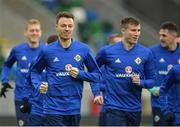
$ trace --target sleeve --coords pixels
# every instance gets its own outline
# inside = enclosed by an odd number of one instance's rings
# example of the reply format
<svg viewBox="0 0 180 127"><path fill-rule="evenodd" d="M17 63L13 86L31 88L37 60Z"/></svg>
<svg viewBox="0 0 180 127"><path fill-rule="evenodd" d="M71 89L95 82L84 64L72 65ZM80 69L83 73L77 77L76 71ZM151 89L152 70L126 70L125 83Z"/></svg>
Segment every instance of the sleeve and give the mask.
<svg viewBox="0 0 180 127"><path fill-rule="evenodd" d="M102 73L105 72L104 71L104 67L106 62L105 61L106 56L105 55L105 48L101 48L97 53L96 58L95 56L96 60L96 61L98 65L99 66ZM102 75L102 79L103 78L102 82L100 84L100 91L105 92L105 78L103 77L103 73Z"/></svg>
<svg viewBox="0 0 180 127"><path fill-rule="evenodd" d="M44 51L41 53L40 54L37 59L37 60L33 65L31 71L31 80L33 85L35 89L39 90L39 88L41 84L41 78L42 80L41 74L43 70L47 66L45 58L45 54Z"/></svg>
<svg viewBox="0 0 180 127"><path fill-rule="evenodd" d="M23 97L23 98L27 98L29 101L29 98L33 91L33 88L31 80L31 74L32 66L34 65L35 61L32 61L31 64L30 68L29 66L29 71L26 76L24 85L23 86L23 92L22 90L23 94L22 93Z"/></svg>
<svg viewBox="0 0 180 127"><path fill-rule="evenodd" d="M160 93L159 98L161 109L164 115L165 114L166 114L170 112L170 107L169 109L167 95L168 91L173 85L176 80L175 75L174 68L172 68L167 75L163 83L161 84L160 89Z"/></svg>
<svg viewBox="0 0 180 127"><path fill-rule="evenodd" d="M33 90L32 85L30 74L29 73L26 77L25 82L23 88L23 92L22 90L23 94L23 98L27 98L29 101L30 95L31 95Z"/></svg>
<svg viewBox="0 0 180 127"><path fill-rule="evenodd" d="M90 48L87 54L85 62L85 66L87 67L88 72L83 71L85 70L81 71L80 69L78 76L78 79L80 79L91 82L98 82L102 80L102 75L98 66L93 55L92 56L92 51L91 53Z"/></svg>
<svg viewBox="0 0 180 127"><path fill-rule="evenodd" d="M95 97L100 95L100 86L99 82L103 81L102 80L102 75L100 70L93 55L92 54L92 53L89 48L88 54L86 58L85 64L88 70L88 72L81 71L80 73L80 77L83 79L90 81L90 84L92 92L94 96Z"/></svg>
<svg viewBox="0 0 180 127"><path fill-rule="evenodd" d="M152 52L150 52L147 60L145 64L144 70L145 74L145 79L142 79L140 82L141 87L146 88L152 88L154 86L155 82L156 72L157 72L155 68L155 62L153 58Z"/></svg>
<svg viewBox="0 0 180 127"><path fill-rule="evenodd" d="M106 65L106 59L105 48L101 48L97 53L96 57L95 58L97 63L100 68L101 68L101 65L102 67L105 63Z"/></svg>
<svg viewBox="0 0 180 127"><path fill-rule="evenodd" d="M154 52L153 53L153 49L151 49L152 53L152 57L154 61L155 74L156 76L154 77L158 78L156 77L160 78L158 75L158 69L157 62L156 64L157 59ZM159 84L158 80L155 80L154 82L154 86L160 86L160 82Z"/></svg>
<svg viewBox="0 0 180 127"><path fill-rule="evenodd" d="M4 63L2 69L2 85L4 83L8 83L9 82L8 75L9 77L9 73L13 65L16 61L16 56L15 49L13 48L10 53L8 57Z"/></svg>

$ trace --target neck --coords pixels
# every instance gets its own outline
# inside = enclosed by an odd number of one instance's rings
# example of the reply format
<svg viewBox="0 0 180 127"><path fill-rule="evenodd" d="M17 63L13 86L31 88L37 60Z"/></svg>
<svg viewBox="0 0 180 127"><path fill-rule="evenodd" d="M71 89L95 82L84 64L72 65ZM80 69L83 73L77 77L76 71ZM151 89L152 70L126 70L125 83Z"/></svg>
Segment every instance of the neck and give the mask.
<svg viewBox="0 0 180 127"><path fill-rule="evenodd" d="M39 47L39 41L38 43L30 42L28 44L30 48L35 48Z"/></svg>
<svg viewBox="0 0 180 127"><path fill-rule="evenodd" d="M123 45L124 43L124 47L127 51L128 50L132 49L135 45L135 43L130 43L124 40L122 40Z"/></svg>
<svg viewBox="0 0 180 127"><path fill-rule="evenodd" d="M166 48L170 51L175 51L177 47L177 43L174 43L170 45Z"/></svg>
<svg viewBox="0 0 180 127"><path fill-rule="evenodd" d="M71 44L71 39L65 39L59 38L61 44L63 48L68 48Z"/></svg>

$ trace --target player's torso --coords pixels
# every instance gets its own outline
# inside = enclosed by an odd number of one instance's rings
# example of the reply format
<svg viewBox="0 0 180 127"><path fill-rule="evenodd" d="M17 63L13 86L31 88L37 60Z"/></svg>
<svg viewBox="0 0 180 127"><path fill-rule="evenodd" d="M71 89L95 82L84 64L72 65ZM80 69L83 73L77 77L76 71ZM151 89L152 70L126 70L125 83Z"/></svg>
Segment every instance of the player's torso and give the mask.
<svg viewBox="0 0 180 127"><path fill-rule="evenodd" d="M162 48L158 48L160 49L157 49L153 51L153 55L155 55L155 60L158 73L158 75L162 78L164 78L167 74L170 69L175 65L180 64L180 49L178 49L174 52L170 52L167 50Z"/></svg>
<svg viewBox="0 0 180 127"><path fill-rule="evenodd" d="M132 75L140 75L141 78L144 78L144 70L145 64L147 61L148 57L148 53L146 51L143 55L142 52L139 48L133 47L135 48L129 51L126 50L121 48L116 50L113 52L107 52L107 61L106 65L111 73L117 78L121 78L120 79L132 77Z"/></svg>
<svg viewBox="0 0 180 127"><path fill-rule="evenodd" d="M27 47L23 46L25 47L21 47L23 48L17 51L16 52L17 68L17 72L22 75L24 75L28 73L29 69L30 66L32 62L36 60L38 56L41 51L41 48L40 47L35 49L34 49Z"/></svg>
<svg viewBox="0 0 180 127"><path fill-rule="evenodd" d="M85 56L84 52L80 51L82 50L77 49L69 51L66 51L62 49L58 49L58 48L56 49L51 52L51 51L47 53L49 54L46 60L48 61L48 65L47 70L52 73L56 75L57 76L64 76L62 75L66 76L70 74L69 73L71 67L75 67L79 69L80 70L84 70L84 64Z"/></svg>

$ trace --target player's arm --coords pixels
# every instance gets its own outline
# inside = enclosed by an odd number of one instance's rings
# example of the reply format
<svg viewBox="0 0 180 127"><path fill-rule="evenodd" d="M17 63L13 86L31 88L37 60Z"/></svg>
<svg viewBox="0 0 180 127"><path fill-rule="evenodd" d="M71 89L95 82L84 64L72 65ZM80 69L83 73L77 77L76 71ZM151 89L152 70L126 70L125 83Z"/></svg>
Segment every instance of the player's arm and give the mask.
<svg viewBox="0 0 180 127"><path fill-rule="evenodd" d="M159 96L160 84L159 85L158 80L155 80L155 82L154 86L150 89L149 88L150 93L154 96ZM154 77L158 77L158 68L156 63L157 59L155 53L154 53L152 48L150 48L152 52L152 54L154 61L155 65L155 69L156 73L155 72L156 76Z"/></svg>
<svg viewBox="0 0 180 127"><path fill-rule="evenodd" d="M10 70L15 62L16 62L16 54L15 56L16 52L15 54L15 49L13 48L10 53L8 57L4 63L2 69L2 83L8 83L9 82L8 78Z"/></svg>
<svg viewBox="0 0 180 127"><path fill-rule="evenodd" d="M103 78L102 81L96 84L91 83L91 85L90 83L92 91L96 91L94 90L96 87L93 88L94 85L98 86L99 88L97 89L100 90L100 94L98 99L95 98L94 101L95 104L103 104L104 102L103 94L105 91L105 78L104 80L103 75L102 73L102 78ZM99 50L96 56L96 61L98 65L100 68L101 72L103 72L105 61L105 57L106 59L105 55L105 51L103 50L105 50L104 46L103 48ZM97 99L99 103L96 103L96 101ZM99 91L98 92L99 95Z"/></svg>
<svg viewBox="0 0 180 127"><path fill-rule="evenodd" d="M45 55L44 51L42 52L41 52L36 62L32 65L31 74L31 79L32 83L35 88L35 89L40 90L42 83L41 78L42 80L41 75L41 74L43 70L43 68L44 70L47 64L46 63Z"/></svg>
<svg viewBox="0 0 180 127"><path fill-rule="evenodd" d="M33 88L31 80L31 73L32 67L35 62L36 61L32 61L31 63L31 67L30 65L29 69L28 73L27 73L25 78L25 82L23 86L23 91L22 92L23 98L27 98L29 101L29 97L32 93Z"/></svg>
<svg viewBox="0 0 180 127"><path fill-rule="evenodd" d="M175 75L174 68L172 68L167 75L164 81L161 85L160 88L160 93L159 98L161 106L162 111L165 112L166 112L168 108L166 107L168 106L167 101L167 95L168 91L173 85L176 80Z"/></svg>
<svg viewBox="0 0 180 127"><path fill-rule="evenodd" d="M22 95L23 93L23 98L27 98L29 101L29 98L32 93L32 86L33 88L31 80L30 73L26 76L25 82L23 86L23 90L22 93L23 91Z"/></svg>
<svg viewBox="0 0 180 127"><path fill-rule="evenodd" d="M102 81L100 84L100 91L104 92L105 90L105 80L103 72L105 71L103 71L106 63L106 57L105 48L107 47L104 47L100 49L97 53L95 58L98 65L99 66L102 73L103 80Z"/></svg>
<svg viewBox="0 0 180 127"><path fill-rule="evenodd" d="M87 67L88 72L87 72L83 70L79 70L77 77L79 79L91 82L98 82L102 80L102 76L99 68L95 60L94 55L93 57L91 50L90 52L90 48L87 54L85 62L85 66Z"/></svg>
<svg viewBox="0 0 180 127"><path fill-rule="evenodd" d="M31 83L30 72L31 71L29 71L26 77L25 82L23 88L23 92L22 90L23 94L23 97L21 101L20 111L24 113L30 113L31 111L30 94L31 96L33 88L31 87L33 87Z"/></svg>
<svg viewBox="0 0 180 127"><path fill-rule="evenodd" d="M4 63L2 69L2 80L1 78L2 82L2 86L0 94L0 98L2 96L6 97L5 92L7 92L9 87L10 89L14 88L9 84L9 80L8 77L11 69L13 65L16 61L16 57L15 53L16 53L14 48L13 48L10 53L8 57Z"/></svg>
<svg viewBox="0 0 180 127"><path fill-rule="evenodd" d="M145 72L145 79L141 79L140 82L140 86L144 88L152 88L155 84L156 70L155 66L155 62L152 55L152 51L151 53L150 51L149 56L145 64L144 70Z"/></svg>
<svg viewBox="0 0 180 127"><path fill-rule="evenodd" d="M173 67L169 72L164 81L161 85L160 88L160 93L159 98L161 109L162 113L163 111L164 118L166 121L172 123L175 119L175 115L170 109L168 103L168 99L167 94L169 89L173 86L174 82L176 82L176 78L175 75L176 77L175 72Z"/></svg>

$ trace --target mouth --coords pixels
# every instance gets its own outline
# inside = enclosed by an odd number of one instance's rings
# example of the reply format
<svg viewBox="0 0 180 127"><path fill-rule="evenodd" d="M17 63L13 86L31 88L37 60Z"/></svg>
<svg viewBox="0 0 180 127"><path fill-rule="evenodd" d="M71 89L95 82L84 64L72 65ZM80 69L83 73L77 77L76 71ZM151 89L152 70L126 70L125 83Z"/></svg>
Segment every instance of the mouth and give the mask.
<svg viewBox="0 0 180 127"><path fill-rule="evenodd" d="M38 44L36 43L38 42L34 41L29 42L33 45Z"/></svg>
<svg viewBox="0 0 180 127"><path fill-rule="evenodd" d="M138 40L138 37L133 37L134 40Z"/></svg>

